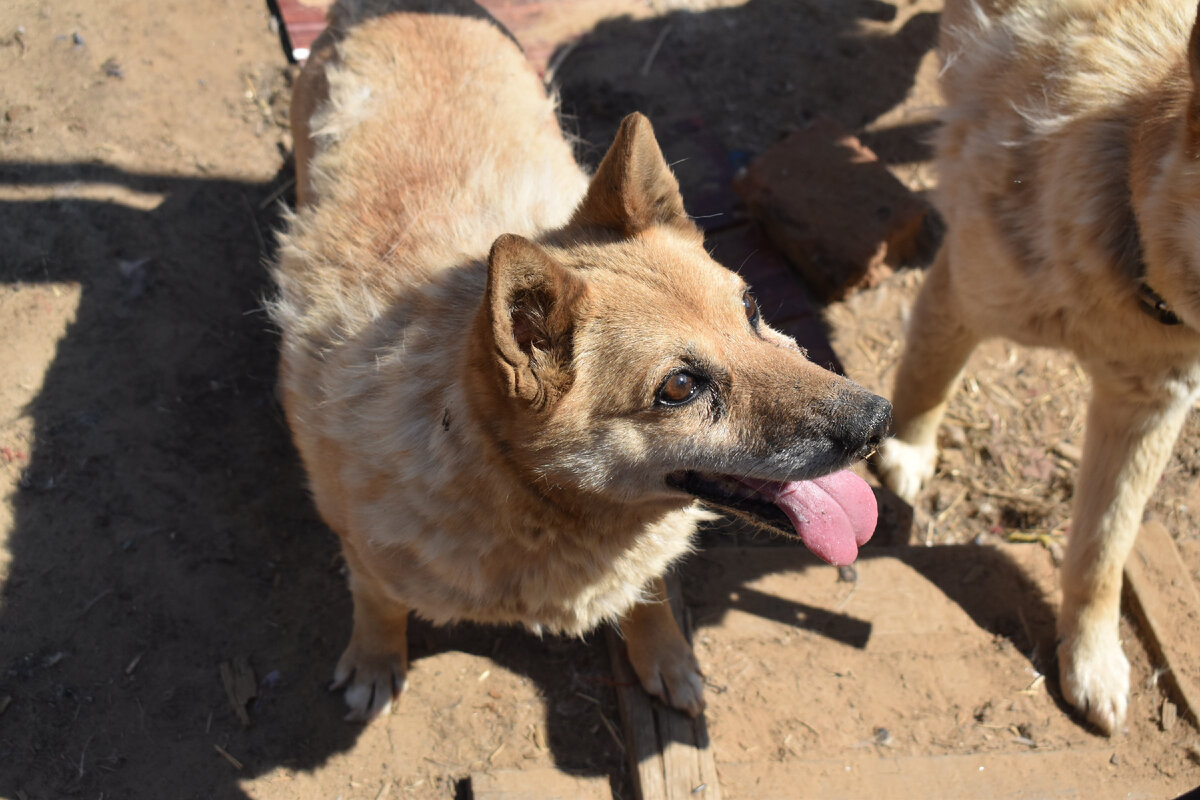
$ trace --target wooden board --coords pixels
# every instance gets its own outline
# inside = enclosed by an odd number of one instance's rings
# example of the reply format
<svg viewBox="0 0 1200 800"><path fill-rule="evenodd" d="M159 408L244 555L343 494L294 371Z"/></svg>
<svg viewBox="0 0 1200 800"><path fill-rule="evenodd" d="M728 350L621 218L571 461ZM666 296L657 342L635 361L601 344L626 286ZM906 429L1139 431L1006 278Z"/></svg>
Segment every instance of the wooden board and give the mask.
<svg viewBox="0 0 1200 800"><path fill-rule="evenodd" d="M1167 669L1164 678L1192 720L1200 722L1200 595L1168 531L1158 522L1152 521L1143 525L1132 553L1125 567L1125 576L1131 610L1139 619L1149 648Z"/></svg>
<svg viewBox="0 0 1200 800"><path fill-rule="evenodd" d="M889 758L861 757L835 761L812 761L799 764L763 762L721 764L722 778L732 796L760 800L794 800L802 795L806 800L842 800L850 798L879 796L879 787L886 787L886 800L961 800L966 797L1011 800L1043 800L1047 798L1098 798L1108 797L1153 798L1161 796L1151 791L1113 789L1108 762L1111 754L1102 748L1086 752L1075 751L1016 754L996 753Z"/></svg>
<svg viewBox="0 0 1200 800"><path fill-rule="evenodd" d="M502 770L470 773L471 795L475 800L611 800L612 793L607 779L600 777L583 777L568 774L555 769L541 768L526 770Z"/></svg>
<svg viewBox="0 0 1200 800"><path fill-rule="evenodd" d="M715 548L693 555L683 568L689 608L695 617L696 652L708 680L706 722L725 800L761 800L765 798L968 797L978 800L1018 798L1174 797L1198 784L1197 768L1188 756L1189 725L1159 726L1162 691L1151 682L1159 663L1139 644L1137 630L1126 630L1125 649L1134 671L1127 731L1111 740L1094 734L1060 703L1049 669L1053 667L1058 572L1049 553L1039 545L990 544L930 547L863 548L855 582L840 581L837 572L796 547Z"/></svg>
<svg viewBox="0 0 1200 800"><path fill-rule="evenodd" d="M704 718L692 719L650 698L642 688L628 660L623 641L611 628L608 633L608 643L623 724L625 744L637 795L642 800L720 800L721 795L713 756ZM681 628L690 639L677 578L668 578L667 584L672 607Z"/></svg>

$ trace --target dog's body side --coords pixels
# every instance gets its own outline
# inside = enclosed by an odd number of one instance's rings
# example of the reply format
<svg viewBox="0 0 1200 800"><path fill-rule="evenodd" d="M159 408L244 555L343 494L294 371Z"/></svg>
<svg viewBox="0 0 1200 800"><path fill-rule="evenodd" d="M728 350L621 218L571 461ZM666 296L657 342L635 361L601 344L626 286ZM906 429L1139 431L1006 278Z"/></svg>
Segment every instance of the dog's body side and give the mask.
<svg viewBox="0 0 1200 800"><path fill-rule="evenodd" d="M1189 42L1197 11L1192 0L1067 0L1057 3L1014 0L989 4L950 0L942 19L943 88L947 104L937 144L940 206L948 222L947 238L918 298L894 394L896 438L880 450L880 470L889 486L911 501L935 468L937 427L950 392L967 357L981 339L1000 335L1027 345L1061 347L1073 352L1092 378L1093 388L1063 580L1059 659L1063 694L1105 732L1112 733L1125 716L1130 672L1118 636L1121 576L1147 501L1200 386L1200 115L1196 97L1197 57ZM1176 318L1152 307L1160 297Z"/></svg>
<svg viewBox="0 0 1200 800"><path fill-rule="evenodd" d="M476 9L398 1L339 3L296 87L293 103L299 207L281 240L274 317L282 330L281 396L320 511L342 541L355 607L354 632L335 673L355 717L368 718L385 709L405 681L405 624L410 608L436 622L469 619L579 635L605 620L620 620L634 667L647 689L694 715L703 705L699 669L663 600L661 575L685 552L703 511L673 483L710 464L769 480L822 475L848 463L882 434L887 404L807 362L792 342L761 324L742 280L708 258L644 117L629 117L593 180L578 167L558 125L553 103L515 45Z"/></svg>

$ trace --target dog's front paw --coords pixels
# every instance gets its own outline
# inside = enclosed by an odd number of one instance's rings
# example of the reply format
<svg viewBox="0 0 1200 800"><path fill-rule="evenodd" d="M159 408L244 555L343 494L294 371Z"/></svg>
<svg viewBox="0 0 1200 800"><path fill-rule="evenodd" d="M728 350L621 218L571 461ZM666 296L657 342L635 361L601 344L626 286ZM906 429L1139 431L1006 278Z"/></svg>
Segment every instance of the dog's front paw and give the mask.
<svg viewBox="0 0 1200 800"><path fill-rule="evenodd" d="M910 505L914 503L922 486L933 476L936 464L937 452L935 445L915 445L893 438L886 441L879 446L877 465L880 477L888 488Z"/></svg>
<svg viewBox="0 0 1200 800"><path fill-rule="evenodd" d="M330 690L335 691L345 688L344 696L349 709L346 720L368 722L390 711L393 700L399 697L406 684L405 653L367 653L352 641L340 658L335 670Z"/></svg>
<svg viewBox="0 0 1200 800"><path fill-rule="evenodd" d="M703 676L691 648L680 636L677 641L666 643L659 642L642 652L631 641L629 656L632 664L646 692L660 699L668 705L696 718L703 713L705 706L703 695Z"/></svg>
<svg viewBox="0 0 1200 800"><path fill-rule="evenodd" d="M1064 697L1085 715L1088 720L1107 735L1112 736L1125 719L1130 685L1130 665L1122 650L1117 632L1098 634L1095 630L1064 638L1058 648L1060 683Z"/></svg>

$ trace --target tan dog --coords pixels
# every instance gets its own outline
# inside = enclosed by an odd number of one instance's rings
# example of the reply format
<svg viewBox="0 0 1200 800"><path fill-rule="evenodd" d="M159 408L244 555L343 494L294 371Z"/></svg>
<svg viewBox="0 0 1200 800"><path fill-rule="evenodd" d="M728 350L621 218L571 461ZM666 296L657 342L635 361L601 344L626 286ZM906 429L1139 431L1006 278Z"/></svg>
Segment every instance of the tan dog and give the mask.
<svg viewBox="0 0 1200 800"><path fill-rule="evenodd" d="M1200 105L1195 0L1009 0L984 8L965 0L950 0L942 19L943 90L948 104L938 142L940 204L949 226L946 241L921 290L895 388L896 438L881 448L880 469L888 485L910 502L935 469L937 427L956 377L978 340L1001 335L1021 343L1070 349L1094 382L1063 579L1058 656L1062 693L1106 734L1115 731L1125 717L1130 671L1118 635L1122 568L1136 536L1144 507L1200 386Z"/></svg>
<svg viewBox="0 0 1200 800"><path fill-rule="evenodd" d="M694 658L665 603L661 575L689 548L702 501L792 531L829 562L849 563L875 527L874 497L864 482L841 469L874 447L889 422L887 402L808 362L793 341L765 326L742 278L710 260L644 116L628 116L593 179L581 172L558 126L553 102L513 42L489 20L452 15L401 11L402 3L341 3L297 84L294 101L299 207L283 237L275 275L281 294L272 312L282 331L282 399L322 517L341 538L354 602L354 633L334 672L355 718L369 718L386 709L405 683L406 621L410 609L438 623L467 619L577 635L606 620L619 621L634 668L647 690L692 715L703 709L702 680Z"/></svg>

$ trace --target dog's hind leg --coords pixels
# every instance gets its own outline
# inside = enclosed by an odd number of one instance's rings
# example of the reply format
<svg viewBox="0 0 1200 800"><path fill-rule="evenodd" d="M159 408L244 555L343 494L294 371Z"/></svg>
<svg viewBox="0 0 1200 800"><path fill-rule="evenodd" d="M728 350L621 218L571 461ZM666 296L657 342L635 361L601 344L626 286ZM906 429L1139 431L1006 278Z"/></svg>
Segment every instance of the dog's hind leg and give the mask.
<svg viewBox="0 0 1200 800"><path fill-rule="evenodd" d="M370 576L355 567L354 559L349 548L344 548L350 570L350 585L353 601L353 629L350 641L336 666L331 690L345 689L345 699L350 710L345 719L368 721L389 711L393 700L398 697L405 687L407 666L407 625L409 608L392 600Z"/></svg>
<svg viewBox="0 0 1200 800"><path fill-rule="evenodd" d="M695 717L703 712L705 705L703 697L703 677L690 645L680 630L671 609L664 580L657 578L652 582L650 597L637 605L620 620L620 629L625 639L630 661L645 690L669 705Z"/></svg>
<svg viewBox="0 0 1200 800"><path fill-rule="evenodd" d="M1194 397L1191 387L1177 383L1147 398L1145 391L1134 394L1102 375L1097 377L1088 413L1085 446L1077 483L1068 547L1062 572L1063 602L1058 624L1058 655L1061 686L1065 698L1106 734L1114 733L1125 717L1129 688L1129 665L1119 641L1120 598L1123 567L1137 535L1146 503L1165 466Z"/></svg>
<svg viewBox="0 0 1200 800"><path fill-rule="evenodd" d="M969 310L961 308L950 287L951 275L947 247L943 246L926 276L913 308L905 349L894 385L893 398L893 438L885 441L879 449L878 468L885 485L911 505L922 486L933 474L937 458L936 439L937 430L958 376L980 338L963 322Z"/></svg>

